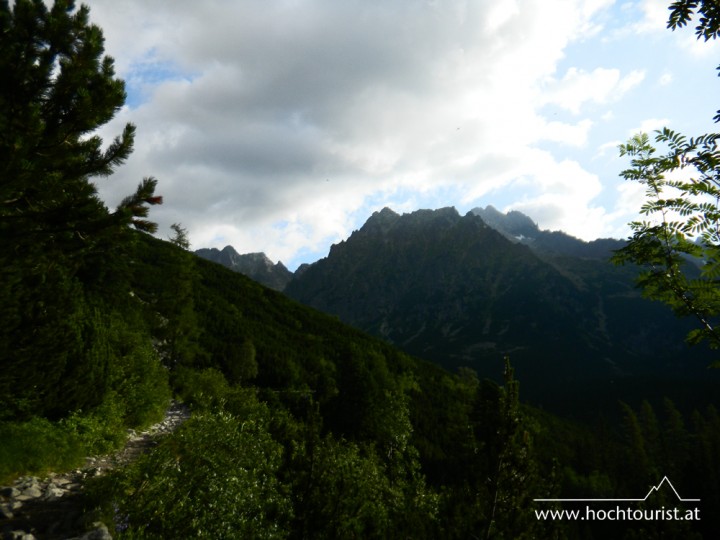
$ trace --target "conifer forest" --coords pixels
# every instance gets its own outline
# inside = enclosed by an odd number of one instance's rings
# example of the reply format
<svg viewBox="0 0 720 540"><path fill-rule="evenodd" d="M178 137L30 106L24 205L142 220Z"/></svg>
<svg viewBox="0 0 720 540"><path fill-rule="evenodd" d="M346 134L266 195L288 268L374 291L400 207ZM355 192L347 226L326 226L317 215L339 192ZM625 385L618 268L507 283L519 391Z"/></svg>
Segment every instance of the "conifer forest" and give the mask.
<svg viewBox="0 0 720 540"><path fill-rule="evenodd" d="M124 447L129 429L140 431L163 419L171 400L189 407L190 418L135 460L85 481L79 518L68 537L35 532L37 538L82 537L97 521L105 524L112 538L249 538L575 539L716 538L720 526L720 413L713 398L683 400L682 393L659 395L642 386L578 415L571 400L546 408L524 398L524 381L510 353L493 359L497 377L487 377L468 367L447 369L412 351L354 327L189 251L189 232L176 223L171 238L159 239L152 209L163 204L162 171L150 171L116 208L107 208L96 189L127 161L134 149L135 126L129 123L109 141L97 135L126 102L126 89L105 49L103 30L91 22L91 9L69 0L0 0L0 485L9 486L20 478L78 469L87 457L110 454ZM717 134L690 139L665 131L656 144L670 142L669 155L658 157L648 137L631 139L621 150L634 161L625 174L649 187L649 213L681 208L689 221L653 230L636 223L633 237L615 259L638 278L646 296L694 323L688 339L705 352L718 343L714 322L720 310L717 276L719 244L716 207L660 194L670 188L712 199L718 192ZM720 16L713 2L678 1L671 5L672 28L698 24L697 35L710 40L720 31ZM666 186L661 174L680 159L695 160L703 179L697 184ZM22 508L10 508L8 488L0 492L0 535L10 534ZM702 271L687 277L681 269L689 256L708 261ZM566 383L577 396L587 391L579 381ZM522 362L531 365L534 351L522 351ZM562 354L584 356L571 343ZM698 232L704 242L687 241L690 230Z"/></svg>

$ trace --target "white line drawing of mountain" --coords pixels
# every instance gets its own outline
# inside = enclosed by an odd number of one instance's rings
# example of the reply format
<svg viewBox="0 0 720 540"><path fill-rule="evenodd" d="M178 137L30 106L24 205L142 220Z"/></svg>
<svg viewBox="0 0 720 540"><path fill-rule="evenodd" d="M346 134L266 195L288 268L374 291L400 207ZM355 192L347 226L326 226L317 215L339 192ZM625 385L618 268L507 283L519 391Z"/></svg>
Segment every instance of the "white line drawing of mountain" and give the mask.
<svg viewBox="0 0 720 540"><path fill-rule="evenodd" d="M532 499L536 502L645 502L654 493L658 491L666 483L669 485L679 502L699 502L700 498L681 498L674 486L667 476L664 476L660 483L657 485L652 486L644 498L544 498Z"/></svg>
<svg viewBox="0 0 720 540"><path fill-rule="evenodd" d="M644 499L638 499L644 501L648 499L653 493L659 491L659 490L665 482L668 484L679 501L682 502L700 501L700 499L691 498L687 498L683 499L678 493L674 486L667 476L664 476L661 482L656 486L652 486L648 492Z"/></svg>

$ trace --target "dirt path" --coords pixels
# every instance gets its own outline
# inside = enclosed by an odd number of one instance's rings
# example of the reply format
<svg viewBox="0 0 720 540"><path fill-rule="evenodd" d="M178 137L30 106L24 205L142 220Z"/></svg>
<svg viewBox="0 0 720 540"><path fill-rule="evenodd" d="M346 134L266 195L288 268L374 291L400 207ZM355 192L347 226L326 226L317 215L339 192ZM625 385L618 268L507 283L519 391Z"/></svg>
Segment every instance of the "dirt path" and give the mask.
<svg viewBox="0 0 720 540"><path fill-rule="evenodd" d="M130 462L156 445L158 437L172 432L190 416L189 410L182 404L172 402L163 420L144 431L138 433L130 429L128 440L124 448L114 454L88 458L84 467L61 474L51 474L43 479L36 477L24 477L17 480L13 485L0 488L0 538L16 540L66 540L72 538L87 540L107 540L112 538L103 524L96 524L94 529L86 534L79 531L87 530L87 524L83 523L82 489L86 478L101 475L106 471Z"/></svg>

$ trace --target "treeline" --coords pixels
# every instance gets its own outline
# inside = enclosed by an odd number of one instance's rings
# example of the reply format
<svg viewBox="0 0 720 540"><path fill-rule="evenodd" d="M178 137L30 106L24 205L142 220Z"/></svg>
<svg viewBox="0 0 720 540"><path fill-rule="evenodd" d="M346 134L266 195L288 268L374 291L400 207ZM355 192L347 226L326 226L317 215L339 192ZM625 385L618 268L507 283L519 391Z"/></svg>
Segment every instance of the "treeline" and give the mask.
<svg viewBox="0 0 720 540"><path fill-rule="evenodd" d="M175 393L195 408L197 419L163 445L161 450L99 488L100 498L124 508L127 531L155 531L158 536L194 535L209 526L291 538L353 537L498 538L597 538L599 533L619 538L643 538L658 534L708 534L718 523L708 510L700 522L612 523L583 524L537 520L538 498L638 498L667 475L682 495L703 499L702 508L712 508L719 494L714 457L720 450L718 415L713 408L684 415L667 399L657 417L647 401L635 409L619 403L624 422L598 420L592 425L572 423L520 404L518 384L508 363L504 385L481 380L469 369L454 375L405 354L322 313L311 310L218 265L194 257L173 245L143 235L135 266L135 289L157 341ZM206 521L175 523L171 517L178 504L192 514L214 496L201 494L209 490L223 500L222 490L238 489L233 498L251 496L224 471L227 463L239 460L245 475L265 470L262 486L273 486L266 505L247 515L219 502L214 507L228 522L206 515ZM144 509L164 489L159 486L185 486L176 493L167 489L151 518ZM268 444L265 450L245 455L245 441L250 435ZM672 506L665 492L649 503ZM229 438L210 436L205 430L220 430L220 424ZM191 458L193 466L177 465ZM189 497L182 505L175 497ZM185 329L173 335L169 328Z"/></svg>
<svg viewBox="0 0 720 540"><path fill-rule="evenodd" d="M118 287L80 323L103 330L84 334L85 357L82 377L63 371L66 401L51 392L30 402L26 385L5 385L4 403L15 407L0 424L4 476L69 465L89 451L106 451L122 443L123 429L156 419L172 393L194 407L193 419L154 452L91 489L90 508L104 508L122 537L232 537L235 530L249 537L328 538L376 537L463 538L478 536L496 538L596 538L605 533L618 538L642 538L676 529L683 535L706 533L718 525L709 510L701 522L636 524L616 523L583 524L535 519L536 498L636 498L667 475L682 495L702 499L702 508L712 508L720 495L715 457L720 451L720 421L714 408L683 415L667 400L657 414L651 405L623 406L624 424L598 422L592 426L572 423L519 404L519 385L507 364L504 385L480 380L468 369L452 374L426 363L213 263L198 259L178 246L133 232L121 264L124 290ZM52 388L58 372L38 368L26 382L37 388ZM28 366L48 361L42 341L34 353L27 347L24 358ZM669 506L675 502L666 498L653 502ZM44 456L41 446L54 448Z"/></svg>
<svg viewBox="0 0 720 540"><path fill-rule="evenodd" d="M626 428L600 424L592 430L520 405L518 383L508 362L502 386L481 380L469 369L452 375L221 267L190 255L181 226L170 243L151 238L157 227L147 219L148 207L161 202L149 177L113 211L98 199L93 179L109 175L132 151L134 127L129 125L108 146L95 134L125 102L124 84L114 76L112 59L103 55L102 31L89 23L87 7L76 9L72 0L18 0L0 5L0 280L0 480L77 466L87 454L110 451L123 443L127 427L145 426L160 417L172 394L193 406L193 418L148 455L89 488L87 510L100 512L119 537L136 538L538 538L659 537L665 523L627 529L623 523L601 524L601 535L590 525L536 519L534 499L581 495L637 496L667 473L685 493L713 504L718 500L717 468L711 460L719 451L717 412L711 410L685 419L672 408L657 421L650 407L626 411ZM701 523L670 524L683 537L719 528L710 509Z"/></svg>
<svg viewBox="0 0 720 540"><path fill-rule="evenodd" d="M111 504L127 504L128 529L165 536L193 536L211 525L216 536L231 529L251 535L308 538L376 537L459 538L493 529L506 535L537 534L546 525L537 521L529 510L533 488L548 491L538 480L539 469L531 448L532 434L524 428L516 383L508 365L506 386L481 381L469 370L457 376L409 356L326 315L311 310L218 265L194 257L168 243L144 237L140 245L141 261L136 262L136 295L144 300L148 324L165 336L156 342L176 393L195 408L197 419L165 444L174 449L171 454L160 453L120 474L121 481L109 480ZM274 450L278 457L271 474L276 493L283 493L281 509L262 506L267 515L258 522L228 506L220 512L229 522L208 515L203 526L168 522L181 493L163 495L166 504L153 521L138 509L153 506L145 497L157 497L159 485L195 485L202 493L207 478L214 478L220 491L238 488L220 463L240 459L245 449L230 442L238 429L247 437L252 433L268 442L267 450L245 465L246 474L267 469L265 460ZM178 469L155 463L154 458L182 464L186 452L213 462ZM216 430L218 423L235 426L222 438L206 437L205 429ZM132 488L138 477L155 479L140 490ZM184 478L175 480L150 471L164 471ZM183 332L171 335L168 328L183 327ZM190 504L208 504L202 496Z"/></svg>
<svg viewBox="0 0 720 540"><path fill-rule="evenodd" d="M720 451L720 416L715 406L709 405L702 411L681 412L672 401L666 398L653 405L646 400L634 408L619 401L619 420L598 418L594 422L582 424L570 423L536 410L527 409L528 416L541 426L534 442L542 463L549 459L555 463L560 486L558 498L577 499L642 499L667 476L677 494L666 485L642 503L619 503L624 509L699 509L699 521L678 521L663 519L644 521L565 522L565 530L570 538L712 538L720 525L720 520L714 510L719 502L720 491L717 456ZM595 510L614 508L618 503L596 503ZM562 503L565 509L585 508L577 503ZM700 500L686 503L679 502L679 497ZM535 505L539 509L550 508L547 503Z"/></svg>

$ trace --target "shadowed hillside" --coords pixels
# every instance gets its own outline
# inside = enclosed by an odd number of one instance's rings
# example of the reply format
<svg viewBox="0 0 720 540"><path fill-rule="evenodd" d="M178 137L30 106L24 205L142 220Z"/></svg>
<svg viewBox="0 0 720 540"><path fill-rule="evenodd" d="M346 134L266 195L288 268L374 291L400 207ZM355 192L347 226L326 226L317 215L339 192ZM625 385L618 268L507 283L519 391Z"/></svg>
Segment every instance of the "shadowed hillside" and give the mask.
<svg viewBox="0 0 720 540"><path fill-rule="evenodd" d="M526 216L512 215L504 222L495 215L497 228L504 223L503 234L473 213L461 217L454 209L423 210L400 216L388 209L375 213L360 230L332 248L328 257L312 264L286 287L286 294L391 342L406 351L451 369L466 365L499 381L498 359L509 354L525 382L525 397L558 410L577 407L579 399L592 409L602 402L612 407L617 398L633 399L633 387L643 385L661 394L679 389L676 380L705 381L711 354L702 347L691 349L682 342L688 327L661 306L642 298L634 286L635 269L611 265L601 253L609 253L607 241L592 246L561 233L540 233ZM536 239L561 238L554 249L540 249ZM524 240L508 239L515 233Z"/></svg>

